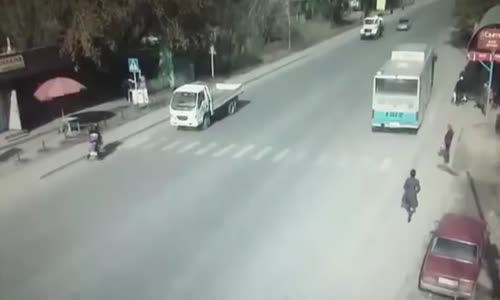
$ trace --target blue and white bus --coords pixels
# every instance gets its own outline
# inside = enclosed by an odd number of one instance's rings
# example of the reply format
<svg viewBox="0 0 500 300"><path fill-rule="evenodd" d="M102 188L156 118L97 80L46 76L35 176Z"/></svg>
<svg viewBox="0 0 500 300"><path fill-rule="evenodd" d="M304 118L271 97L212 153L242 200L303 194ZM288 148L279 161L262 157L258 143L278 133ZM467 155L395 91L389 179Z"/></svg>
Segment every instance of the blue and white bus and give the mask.
<svg viewBox="0 0 500 300"><path fill-rule="evenodd" d="M402 44L392 51L391 58L377 73L374 78L373 87L372 110L372 128L398 128L419 129L422 123L425 111L430 101L433 83L435 55L432 48L425 44Z"/></svg>

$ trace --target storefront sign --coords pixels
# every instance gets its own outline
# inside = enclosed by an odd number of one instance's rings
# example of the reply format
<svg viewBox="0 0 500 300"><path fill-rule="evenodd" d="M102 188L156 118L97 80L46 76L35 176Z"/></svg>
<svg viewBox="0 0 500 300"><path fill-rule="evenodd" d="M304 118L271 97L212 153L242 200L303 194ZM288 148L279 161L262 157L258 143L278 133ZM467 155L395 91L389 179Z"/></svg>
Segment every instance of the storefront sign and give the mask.
<svg viewBox="0 0 500 300"><path fill-rule="evenodd" d="M11 71L25 68L25 64L23 56L19 54L19 55L0 57L0 73L3 73Z"/></svg>
<svg viewBox="0 0 500 300"><path fill-rule="evenodd" d="M479 62L477 61L488 62L493 61L499 63L500 63L500 53L496 54L492 54L489 52L470 51L467 55L468 60L470 61L474 61Z"/></svg>
<svg viewBox="0 0 500 300"><path fill-rule="evenodd" d="M500 29L491 29L487 28L482 30L479 34L477 45L478 50L482 50L495 51L500 50Z"/></svg>

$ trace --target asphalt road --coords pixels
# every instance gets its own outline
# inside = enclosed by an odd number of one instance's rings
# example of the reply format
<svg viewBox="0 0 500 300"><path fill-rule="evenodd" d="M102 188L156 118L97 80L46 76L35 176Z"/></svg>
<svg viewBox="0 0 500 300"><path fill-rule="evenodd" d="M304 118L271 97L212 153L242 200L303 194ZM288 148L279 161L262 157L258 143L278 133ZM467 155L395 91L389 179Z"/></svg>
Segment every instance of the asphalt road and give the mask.
<svg viewBox="0 0 500 300"><path fill-rule="evenodd" d="M388 57L392 48L401 42L425 42L436 46L451 23L452 0L442 0L422 8L409 17L415 22L409 32L396 32L393 25L387 26L384 38L373 41L351 40L323 56L319 56L251 85L242 99L245 104L236 115L217 121L207 132L177 131L166 124L138 136L121 145L104 161L80 165L59 174L41 190L32 189L19 199L19 205L0 212L0 298L12 300L97 299L201 299L205 300L284 299L401 299L402 291L416 289L415 283L406 280L409 269L417 265L411 250L424 248L424 241L408 237L406 217L398 208L402 182L418 156L419 142L426 137L424 132L419 135L372 133L370 129L372 76Z"/></svg>

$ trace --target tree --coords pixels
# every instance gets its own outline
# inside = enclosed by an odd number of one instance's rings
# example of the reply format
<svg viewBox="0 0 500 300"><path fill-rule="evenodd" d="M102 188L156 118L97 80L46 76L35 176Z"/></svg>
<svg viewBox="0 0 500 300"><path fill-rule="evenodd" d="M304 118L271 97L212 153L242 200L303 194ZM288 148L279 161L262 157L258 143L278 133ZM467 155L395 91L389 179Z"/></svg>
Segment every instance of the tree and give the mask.
<svg viewBox="0 0 500 300"><path fill-rule="evenodd" d="M456 18L456 27L462 31L470 33L474 31L475 24L480 21L483 15L492 7L496 5L500 4L500 0L483 0L479 1L475 0L456 0L454 10L454 14Z"/></svg>
<svg viewBox="0 0 500 300"><path fill-rule="evenodd" d="M140 46L141 39L147 35L156 35L172 48L184 48L199 44L202 37L200 33L206 28L202 18L204 9L209 6L210 1L194 0L89 0L75 0L68 9L64 23L65 32L63 49L75 60L81 57L91 58L94 62L101 63L102 52L115 52L120 49Z"/></svg>
<svg viewBox="0 0 500 300"><path fill-rule="evenodd" d="M57 15L61 6L60 2L63 3L67 1L47 0L0 0L0 29L4 36L8 36L11 40L15 48L23 50L36 47L40 47L54 45L60 35L61 28L57 19Z"/></svg>
<svg viewBox="0 0 500 300"><path fill-rule="evenodd" d="M347 0L309 0L308 2L310 8L314 14L319 14L333 23L340 23L345 13L349 8L349 4Z"/></svg>

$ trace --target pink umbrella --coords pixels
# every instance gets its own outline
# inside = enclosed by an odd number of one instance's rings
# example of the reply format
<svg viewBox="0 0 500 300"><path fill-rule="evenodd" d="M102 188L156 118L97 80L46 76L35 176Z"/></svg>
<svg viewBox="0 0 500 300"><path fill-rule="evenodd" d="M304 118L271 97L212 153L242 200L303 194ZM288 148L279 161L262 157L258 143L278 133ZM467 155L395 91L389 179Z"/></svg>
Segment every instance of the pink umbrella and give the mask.
<svg viewBox="0 0 500 300"><path fill-rule="evenodd" d="M72 79L63 77L56 77L45 82L38 87L34 95L39 101L44 102L50 101L56 98L62 97L68 95L78 93L87 88L80 83Z"/></svg>

